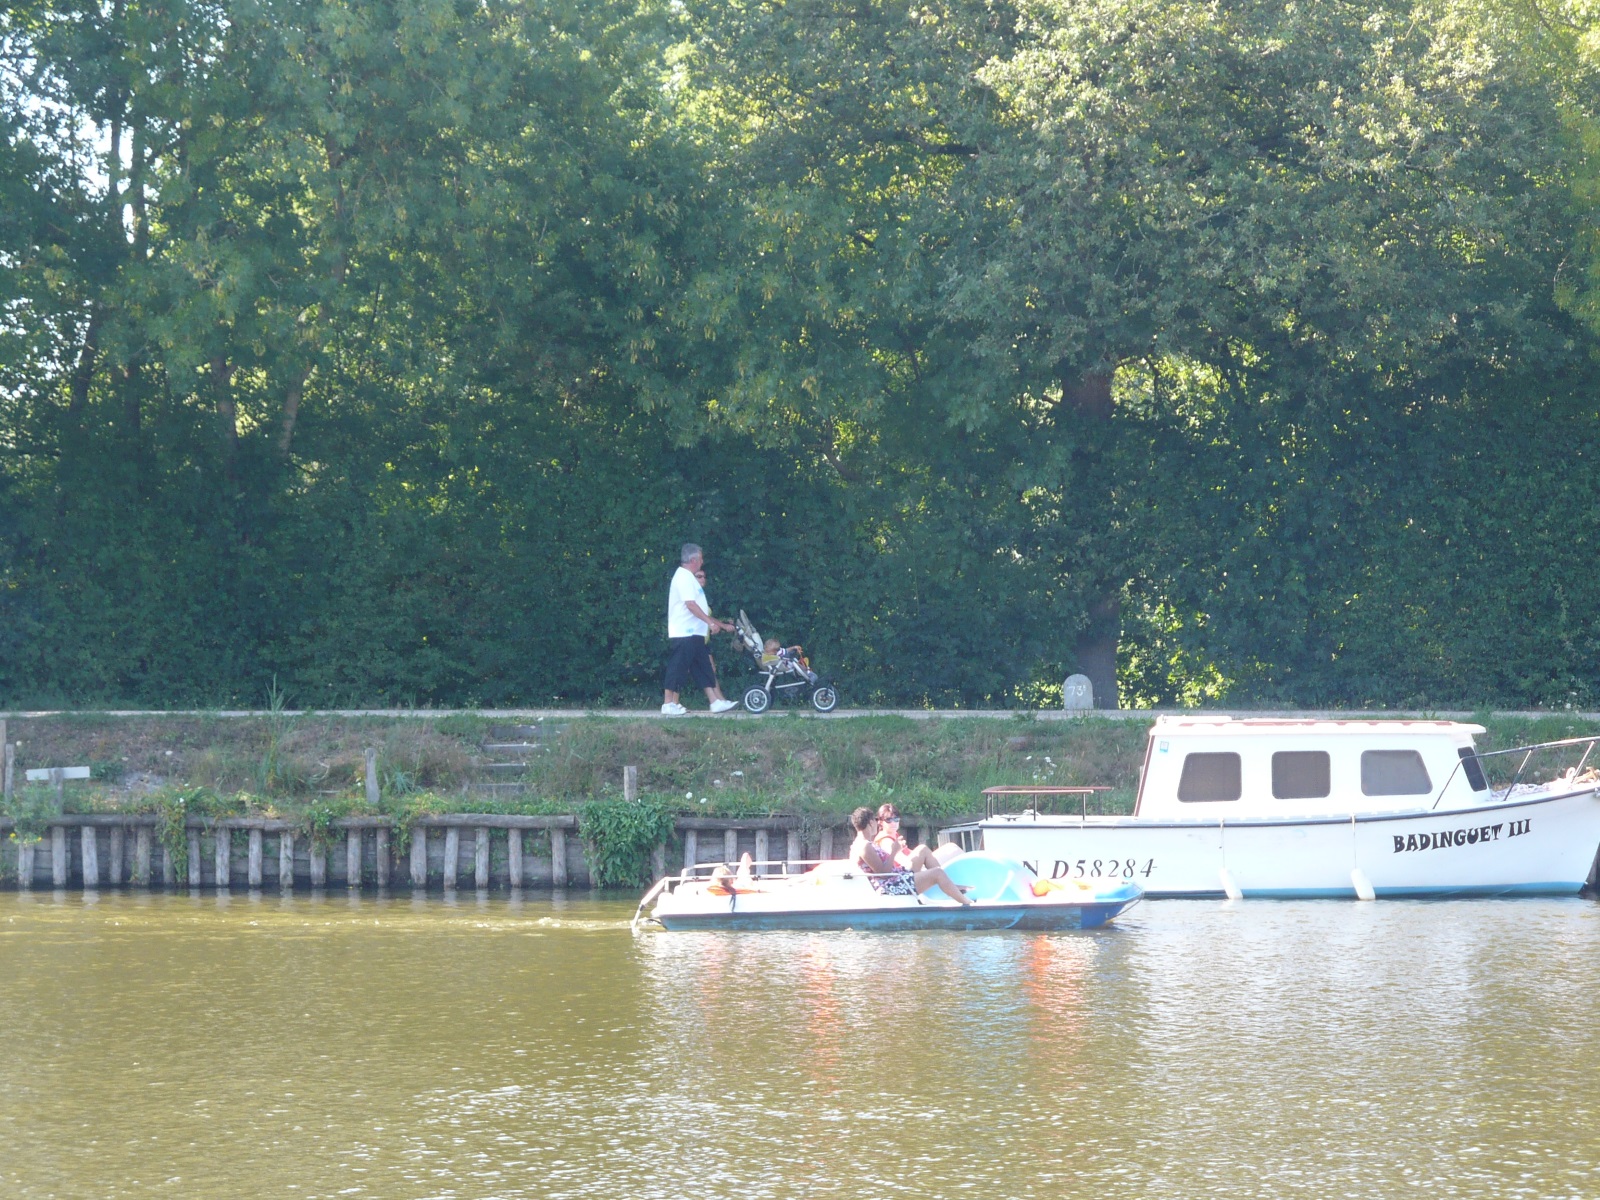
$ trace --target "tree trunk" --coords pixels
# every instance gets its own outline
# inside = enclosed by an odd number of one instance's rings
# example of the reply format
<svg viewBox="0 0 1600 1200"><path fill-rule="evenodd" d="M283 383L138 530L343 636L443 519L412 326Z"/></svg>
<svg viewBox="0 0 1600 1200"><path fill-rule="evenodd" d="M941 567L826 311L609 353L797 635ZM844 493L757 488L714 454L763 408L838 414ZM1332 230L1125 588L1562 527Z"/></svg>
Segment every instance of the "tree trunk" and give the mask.
<svg viewBox="0 0 1600 1200"><path fill-rule="evenodd" d="M315 369L313 364L305 367L289 390L285 398L280 435L278 441L278 449L281 456L287 460L291 453L298 412L304 393L304 389Z"/></svg>
<svg viewBox="0 0 1600 1200"><path fill-rule="evenodd" d="M139 390L142 384L140 365L136 360L123 366L118 373L122 404L122 432L134 448L136 453L142 427L142 410Z"/></svg>
<svg viewBox="0 0 1600 1200"><path fill-rule="evenodd" d="M216 356L211 363L211 378L214 391L216 408L219 418L225 472L230 483L234 482L238 443L238 423L236 402L231 392L231 372L223 356Z"/></svg>
<svg viewBox="0 0 1600 1200"><path fill-rule="evenodd" d="M1072 669L1087 676L1092 684L1096 708L1118 708L1120 703L1117 681L1117 656L1120 631L1120 596L1123 580L1104 579L1097 581L1098 596L1090 604L1088 624L1074 645ZM1086 486L1109 490L1110 481L1100 477L1103 469L1101 449L1108 435L1113 412L1111 371L1089 371L1063 384L1063 399L1081 426L1087 427L1074 456Z"/></svg>
<svg viewBox="0 0 1600 1200"><path fill-rule="evenodd" d="M146 201L146 168L147 152L141 127L135 126L132 132L132 152L129 191L133 215L133 254L136 261L144 262L148 257L148 235Z"/></svg>
<svg viewBox="0 0 1600 1200"><path fill-rule="evenodd" d="M1080 635L1074 647L1074 669L1088 677L1092 683L1095 708L1119 708L1120 702L1117 680L1117 658L1120 630L1120 596L1114 592L1096 601L1090 609L1090 623Z"/></svg>
<svg viewBox="0 0 1600 1200"><path fill-rule="evenodd" d="M75 427L82 420L97 363L98 337L103 311L96 303L91 309L77 361L72 374L69 389L69 414Z"/></svg>
<svg viewBox="0 0 1600 1200"><path fill-rule="evenodd" d="M1085 420L1097 422L1109 422L1113 413L1112 394L1112 373L1105 371L1084 372L1071 382L1063 383L1064 400L1079 417Z"/></svg>

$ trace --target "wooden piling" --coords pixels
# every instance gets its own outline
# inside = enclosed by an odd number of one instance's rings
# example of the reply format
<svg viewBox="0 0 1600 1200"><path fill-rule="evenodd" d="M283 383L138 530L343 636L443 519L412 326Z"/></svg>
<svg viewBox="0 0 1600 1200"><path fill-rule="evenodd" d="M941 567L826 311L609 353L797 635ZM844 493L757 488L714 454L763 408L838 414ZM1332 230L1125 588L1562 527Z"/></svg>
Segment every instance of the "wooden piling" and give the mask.
<svg viewBox="0 0 1600 1200"><path fill-rule="evenodd" d="M326 847L321 844L313 838L308 849L308 857L310 884L313 889L325 888L327 881L327 868Z"/></svg>
<svg viewBox="0 0 1600 1200"><path fill-rule="evenodd" d="M62 826L52 826L51 831L52 873L52 887L63 888L68 884L69 860L66 829Z"/></svg>
<svg viewBox="0 0 1600 1200"><path fill-rule="evenodd" d="M163 883L196 889L267 886L267 857L276 854L278 886L291 891L307 877L296 878L296 850L309 860L311 886L322 889L334 881L385 888L398 882L406 869L394 845L397 823L383 816L355 816L336 821L327 833L344 841L345 862L329 865L327 846L297 847L285 820L240 816L217 822L194 814L181 834L188 844L179 843L176 856L167 853L155 815L64 814L49 821L48 851L33 850L37 880L51 879L58 887L159 886ZM530 860L529 833L549 836L549 883L562 889L580 882L585 857L570 841L579 821L571 815L532 815L461 812L420 817L410 833L410 872L414 886L428 887L429 866L428 828L444 833L445 883L452 888L544 885L544 867ZM701 862L737 861L740 850L751 849L764 877L786 872L781 863L797 864L819 852L817 842L807 844L795 818L773 815L740 819L687 815L676 818L677 836L683 837L683 866L691 870ZM665 840L649 847L649 864L655 880L668 874L671 842ZM838 829L822 830L820 852L832 854ZM505 868L496 867L497 840L506 831ZM231 863L233 834L244 835L237 866ZM13 861L25 875L20 842L18 858L5 860L6 884ZM719 838L714 849L699 850L701 837ZM51 859L49 872L39 860L47 852ZM361 844L371 828L371 845ZM471 851L462 841L471 836Z"/></svg>
<svg viewBox="0 0 1600 1200"><path fill-rule="evenodd" d="M698 861L698 841L697 830L689 829L684 832L684 867L686 871L692 872Z"/></svg>
<svg viewBox="0 0 1600 1200"><path fill-rule="evenodd" d="M410 875L411 883L414 888L425 888L427 884L427 848L428 832L426 828L421 826L413 826L410 850Z"/></svg>
<svg viewBox="0 0 1600 1200"><path fill-rule="evenodd" d="M830 828L821 830L819 841L819 858L824 860L833 859L833 851L834 831Z"/></svg>
<svg viewBox="0 0 1600 1200"><path fill-rule="evenodd" d="M630 802L636 801L638 797L638 769L636 765L625 765L623 769L623 792L624 800Z"/></svg>
<svg viewBox="0 0 1600 1200"><path fill-rule="evenodd" d="M376 763L377 755L376 749L368 747L365 751L365 785L366 801L368 805L374 808L378 807L380 802L380 793Z"/></svg>
<svg viewBox="0 0 1600 1200"><path fill-rule="evenodd" d="M98 889L100 880L97 834L93 826L85 825L80 830L81 852L81 865L84 890Z"/></svg>
<svg viewBox="0 0 1600 1200"><path fill-rule="evenodd" d="M36 843L19 841L17 846L18 886L20 890L31 890L34 876Z"/></svg>
<svg viewBox="0 0 1600 1200"><path fill-rule="evenodd" d="M459 860L459 828L451 826L446 831L444 849L444 871L443 886L448 890L456 889Z"/></svg>
<svg viewBox="0 0 1600 1200"><path fill-rule="evenodd" d="M566 831L559 828L552 828L550 832L552 856L552 887L557 888L565 888L568 884L568 878L566 844Z"/></svg>
<svg viewBox="0 0 1600 1200"><path fill-rule="evenodd" d="M523 887L524 873L523 851L524 847L524 835L521 829L508 829L507 835L509 887L519 889Z"/></svg>
<svg viewBox="0 0 1600 1200"><path fill-rule="evenodd" d="M375 850L376 884L381 889L387 889L390 882L391 855L390 850L390 829L386 826L379 826L375 831Z"/></svg>
<svg viewBox="0 0 1600 1200"><path fill-rule="evenodd" d="M134 858L132 882L139 887L148 887L152 881L151 866L152 830L147 826L142 825L135 830Z"/></svg>
<svg viewBox="0 0 1600 1200"><path fill-rule="evenodd" d="M64 796L64 772L62 768L50 768L49 779L55 793L58 811L64 809L65 805Z"/></svg>
<svg viewBox="0 0 1600 1200"><path fill-rule="evenodd" d="M13 743L5 742L4 746L3 773L0 777L0 787L3 787L3 798L8 808L13 798L15 773L15 747Z"/></svg>

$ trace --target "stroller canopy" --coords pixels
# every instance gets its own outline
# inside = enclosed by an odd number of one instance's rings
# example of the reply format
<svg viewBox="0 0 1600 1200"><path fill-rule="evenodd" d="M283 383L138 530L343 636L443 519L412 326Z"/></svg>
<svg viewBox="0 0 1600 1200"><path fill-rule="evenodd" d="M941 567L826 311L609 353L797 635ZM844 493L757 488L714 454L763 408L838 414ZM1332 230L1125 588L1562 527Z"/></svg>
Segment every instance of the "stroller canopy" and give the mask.
<svg viewBox="0 0 1600 1200"><path fill-rule="evenodd" d="M746 650L755 655L759 656L763 649L763 640L743 609L740 609L736 626L736 634Z"/></svg>

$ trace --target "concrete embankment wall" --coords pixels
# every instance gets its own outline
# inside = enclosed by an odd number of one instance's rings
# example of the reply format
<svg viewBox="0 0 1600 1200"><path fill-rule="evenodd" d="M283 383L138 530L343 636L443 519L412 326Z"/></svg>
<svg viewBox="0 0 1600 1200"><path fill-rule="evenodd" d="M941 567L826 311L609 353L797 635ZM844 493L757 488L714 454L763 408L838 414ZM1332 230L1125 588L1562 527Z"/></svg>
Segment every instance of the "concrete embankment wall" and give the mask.
<svg viewBox="0 0 1600 1200"><path fill-rule="evenodd" d="M262 818L190 819L185 830L185 855L171 855L162 843L154 816L67 815L54 819L39 842L11 841L12 822L0 819L0 887L25 889L135 887L226 889L272 888L285 889L422 887L488 889L586 887L592 882L574 816L517 816L463 813L427 817L416 822L404 850L392 821L379 816L340 819L318 840L283 821ZM724 819L680 817L675 845L657 847L652 864L655 877L696 863L733 862L746 852L758 861L799 861L833 857L849 845L847 829L805 827L795 818ZM934 823L910 819L911 831L931 844L937 833Z"/></svg>

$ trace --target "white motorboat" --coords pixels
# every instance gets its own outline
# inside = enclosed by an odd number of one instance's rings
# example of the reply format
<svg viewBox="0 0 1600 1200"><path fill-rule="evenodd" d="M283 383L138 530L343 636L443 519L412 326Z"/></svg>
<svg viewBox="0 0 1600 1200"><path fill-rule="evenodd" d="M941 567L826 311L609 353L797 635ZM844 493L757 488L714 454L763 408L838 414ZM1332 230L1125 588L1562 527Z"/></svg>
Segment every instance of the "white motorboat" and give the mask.
<svg viewBox="0 0 1600 1200"><path fill-rule="evenodd" d="M966 907L936 891L920 896L883 895L873 888L869 876L847 860L830 860L814 864L758 863L734 875L728 865L713 877L710 863L662 879L642 898L634 922L651 921L668 930L998 930L1002 929L1063 930L1098 928L1140 900L1143 890L1129 879L1043 880L1019 861L977 851L947 862L944 869L958 886L966 888L974 903Z"/></svg>
<svg viewBox="0 0 1600 1200"><path fill-rule="evenodd" d="M985 819L942 831L945 840L1019 859L1042 878L1057 880L1127 880L1139 883L1149 897L1390 897L1488 894L1573 894L1596 885L1600 859L1600 772L1589 765L1597 738L1579 738L1480 754L1474 745L1479 725L1442 721L1300 720L1162 717L1151 728L1136 804L1131 815L1093 815L1088 810L1086 789L990 788Z"/></svg>

